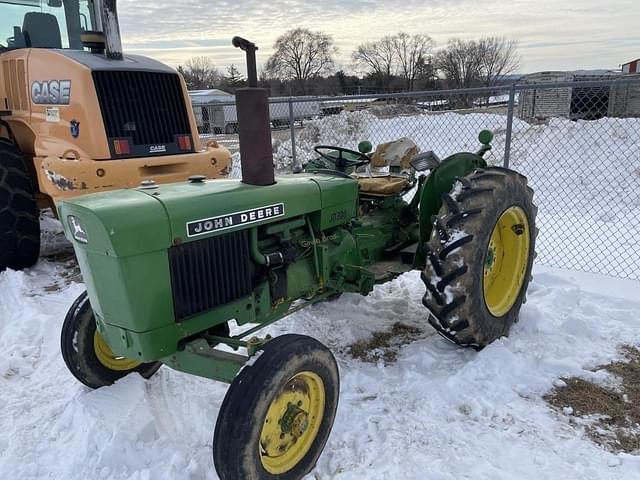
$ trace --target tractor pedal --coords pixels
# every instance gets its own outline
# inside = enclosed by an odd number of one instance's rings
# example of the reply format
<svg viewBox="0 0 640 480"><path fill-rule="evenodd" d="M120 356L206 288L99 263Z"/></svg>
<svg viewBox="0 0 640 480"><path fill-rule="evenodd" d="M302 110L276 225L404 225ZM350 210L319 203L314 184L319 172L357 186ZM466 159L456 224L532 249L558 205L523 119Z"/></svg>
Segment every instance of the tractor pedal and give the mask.
<svg viewBox="0 0 640 480"><path fill-rule="evenodd" d="M418 248L418 243L413 244L406 247L400 251L400 258L402 263L408 265L412 265Z"/></svg>

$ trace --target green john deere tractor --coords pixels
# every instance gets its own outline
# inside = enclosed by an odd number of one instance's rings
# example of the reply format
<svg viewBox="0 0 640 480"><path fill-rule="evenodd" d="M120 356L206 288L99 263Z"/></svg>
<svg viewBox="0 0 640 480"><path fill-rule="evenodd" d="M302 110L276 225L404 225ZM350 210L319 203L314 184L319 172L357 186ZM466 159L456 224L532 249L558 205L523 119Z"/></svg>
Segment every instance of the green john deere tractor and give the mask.
<svg viewBox="0 0 640 480"><path fill-rule="evenodd" d="M73 242L87 289L69 311L62 330L62 354L74 377L92 389L107 385L134 371L148 378L163 364L180 371L230 383L215 426L212 457L221 479L300 479L313 468L330 434L338 402L339 376L335 358L325 346L310 337L288 334L275 338L254 336L258 330L306 306L351 291L365 296L376 286L411 270L420 270L424 288L425 319L445 338L460 345L480 348L508 333L524 301L534 257L536 208L526 178L508 169L488 166L482 156L490 149L491 133L482 131L478 153L457 153L441 161L432 153L421 154L389 144L370 153L366 144L358 152L336 147L317 147L322 159L307 166L306 173L275 178L273 169L266 90L255 88L255 45L236 36L233 43L247 52L250 87L239 91L237 96L243 180L207 180L199 175L183 183L164 185L145 184L139 188L87 195L63 201L58 208L68 237ZM230 334L231 320L242 330Z"/></svg>

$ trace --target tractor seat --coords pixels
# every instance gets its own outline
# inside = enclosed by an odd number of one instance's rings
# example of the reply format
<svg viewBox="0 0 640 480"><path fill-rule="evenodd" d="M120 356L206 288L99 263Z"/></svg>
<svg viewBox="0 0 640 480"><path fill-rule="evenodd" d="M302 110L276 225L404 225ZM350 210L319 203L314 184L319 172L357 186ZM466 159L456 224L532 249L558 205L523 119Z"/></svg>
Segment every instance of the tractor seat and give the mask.
<svg viewBox="0 0 640 480"><path fill-rule="evenodd" d="M393 195L398 194L407 188L410 182L408 177L387 175L386 176L370 177L357 177L358 183L360 188L360 192L365 194L380 195Z"/></svg>
<svg viewBox="0 0 640 480"><path fill-rule="evenodd" d="M28 12L24 17L22 29L27 47L38 48L51 48L58 49L62 48L62 42L60 28L56 17L52 14L37 12Z"/></svg>
<svg viewBox="0 0 640 480"><path fill-rule="evenodd" d="M413 158L418 152L418 147L411 139L404 137L395 141L379 144L373 154L371 154L370 171L368 175L363 173L357 174L357 178L360 188L360 192L365 194L380 195L393 195L398 194L405 190L409 185L410 179L405 176L399 175L394 175L388 172L393 171L399 172L410 169L410 163Z"/></svg>

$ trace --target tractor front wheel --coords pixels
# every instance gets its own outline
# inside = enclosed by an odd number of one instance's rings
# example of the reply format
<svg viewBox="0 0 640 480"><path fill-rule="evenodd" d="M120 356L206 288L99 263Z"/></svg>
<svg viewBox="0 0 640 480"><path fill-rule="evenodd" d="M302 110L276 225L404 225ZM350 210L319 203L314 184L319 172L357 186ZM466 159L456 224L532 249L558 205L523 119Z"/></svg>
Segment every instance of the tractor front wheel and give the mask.
<svg viewBox="0 0 640 480"><path fill-rule="evenodd" d="M162 363L144 363L115 355L97 330L95 318L86 292L83 292L74 303L67 314L62 328L61 339L61 350L64 362L73 376L86 386L94 389L110 385L132 372L137 372L145 378L150 378L160 367Z"/></svg>
<svg viewBox="0 0 640 480"><path fill-rule="evenodd" d="M422 277L427 289L422 302L430 311L429 321L439 334L456 344L481 348L500 337L508 334L511 326L517 321L520 309L525 300L535 253L537 207L533 203L533 190L528 186L526 177L505 168L491 167L473 173L457 181L451 193L443 195L443 205L434 220L432 233L427 248L427 261Z"/></svg>
<svg viewBox="0 0 640 480"><path fill-rule="evenodd" d="M302 478L313 469L327 441L334 421L339 396L339 376L336 362L331 352L314 338L298 335L283 335L268 342L252 364L245 366L231 384L221 407L216 425L213 442L213 457L217 472L222 480L243 479L266 480L290 480Z"/></svg>

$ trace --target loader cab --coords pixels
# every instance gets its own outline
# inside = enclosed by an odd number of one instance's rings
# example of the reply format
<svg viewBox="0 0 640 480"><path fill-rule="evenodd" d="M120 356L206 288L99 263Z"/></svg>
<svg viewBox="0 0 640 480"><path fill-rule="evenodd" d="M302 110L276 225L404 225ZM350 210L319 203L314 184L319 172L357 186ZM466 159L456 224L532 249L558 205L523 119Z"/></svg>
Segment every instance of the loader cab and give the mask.
<svg viewBox="0 0 640 480"><path fill-rule="evenodd" d="M76 50L83 50L87 46L87 34L91 35L90 39L95 47L96 36L100 36L102 29L100 18L100 1L94 0L0 0L0 51L24 48L67 49Z"/></svg>

